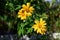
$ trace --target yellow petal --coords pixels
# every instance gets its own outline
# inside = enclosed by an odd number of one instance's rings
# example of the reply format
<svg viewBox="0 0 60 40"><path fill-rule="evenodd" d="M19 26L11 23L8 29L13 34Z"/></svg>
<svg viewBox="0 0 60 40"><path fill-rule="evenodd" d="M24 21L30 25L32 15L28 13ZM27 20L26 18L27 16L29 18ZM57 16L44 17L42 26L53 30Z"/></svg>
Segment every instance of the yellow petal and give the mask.
<svg viewBox="0 0 60 40"><path fill-rule="evenodd" d="M40 18L40 22L44 21L42 20L44 19Z"/></svg>
<svg viewBox="0 0 60 40"><path fill-rule="evenodd" d="M32 14L30 12L26 15L28 16L31 16Z"/></svg>
<svg viewBox="0 0 60 40"><path fill-rule="evenodd" d="M37 33L41 33L41 30L39 29L38 28Z"/></svg>
<svg viewBox="0 0 60 40"><path fill-rule="evenodd" d="M36 24L40 22L37 20L34 21Z"/></svg>
<svg viewBox="0 0 60 40"><path fill-rule="evenodd" d="M31 27L34 29L35 32L38 28L36 24Z"/></svg>
<svg viewBox="0 0 60 40"><path fill-rule="evenodd" d="M26 19L26 17L21 17L21 21L22 20Z"/></svg>
<svg viewBox="0 0 60 40"><path fill-rule="evenodd" d="M27 3L27 7L30 7L30 3Z"/></svg>
<svg viewBox="0 0 60 40"><path fill-rule="evenodd" d="M29 9L31 13L34 9L32 5Z"/></svg>
<svg viewBox="0 0 60 40"><path fill-rule="evenodd" d="M48 25L45 23L43 23L43 25Z"/></svg>
<svg viewBox="0 0 60 40"><path fill-rule="evenodd" d="M23 4L22 7L25 8L26 6L27 5Z"/></svg>
<svg viewBox="0 0 60 40"><path fill-rule="evenodd" d="M18 15L18 18L20 18L20 15Z"/></svg>

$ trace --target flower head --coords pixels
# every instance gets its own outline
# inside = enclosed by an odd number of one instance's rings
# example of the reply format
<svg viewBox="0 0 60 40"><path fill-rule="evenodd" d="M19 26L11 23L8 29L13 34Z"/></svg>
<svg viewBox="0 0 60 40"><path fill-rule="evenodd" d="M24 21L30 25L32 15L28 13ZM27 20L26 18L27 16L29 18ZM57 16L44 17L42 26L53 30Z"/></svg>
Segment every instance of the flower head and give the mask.
<svg viewBox="0 0 60 40"><path fill-rule="evenodd" d="M21 20L24 20L28 17L32 15L31 12L33 12L34 8L31 6L30 8L30 3L25 4L27 5L23 4L22 7L22 8L23 9L19 10L18 14L18 18L21 18Z"/></svg>
<svg viewBox="0 0 60 40"><path fill-rule="evenodd" d="M46 23L41 17L40 21L36 20L35 19L35 24L31 27L35 30L33 31L37 31L37 33L39 33L43 35L44 33L45 35L46 29Z"/></svg>
<svg viewBox="0 0 60 40"><path fill-rule="evenodd" d="M23 9L28 13L34 12L32 11L34 10L33 6L30 6L30 3L25 4L27 5L23 4L22 6L22 10Z"/></svg>
<svg viewBox="0 0 60 40"><path fill-rule="evenodd" d="M25 20L27 15L27 13L22 9L20 10L19 10L18 14L18 18L21 18L21 20Z"/></svg>

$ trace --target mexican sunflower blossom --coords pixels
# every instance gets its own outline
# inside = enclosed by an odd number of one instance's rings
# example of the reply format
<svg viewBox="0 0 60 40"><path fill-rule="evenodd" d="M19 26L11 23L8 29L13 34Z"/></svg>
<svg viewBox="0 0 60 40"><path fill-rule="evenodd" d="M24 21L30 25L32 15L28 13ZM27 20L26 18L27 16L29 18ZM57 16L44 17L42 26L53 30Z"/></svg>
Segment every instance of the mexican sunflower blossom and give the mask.
<svg viewBox="0 0 60 40"><path fill-rule="evenodd" d="M45 19L44 21L41 17L40 21L36 20L35 19L35 24L31 27L35 30L33 31L37 31L37 33L39 33L43 35L43 33L44 35L47 29L46 28L46 24Z"/></svg>
<svg viewBox="0 0 60 40"><path fill-rule="evenodd" d="M30 3L25 4L27 5L23 4L22 6L22 10L23 8L29 15L27 16L31 16L32 15L31 12L33 12L34 9L33 6L30 6Z"/></svg>

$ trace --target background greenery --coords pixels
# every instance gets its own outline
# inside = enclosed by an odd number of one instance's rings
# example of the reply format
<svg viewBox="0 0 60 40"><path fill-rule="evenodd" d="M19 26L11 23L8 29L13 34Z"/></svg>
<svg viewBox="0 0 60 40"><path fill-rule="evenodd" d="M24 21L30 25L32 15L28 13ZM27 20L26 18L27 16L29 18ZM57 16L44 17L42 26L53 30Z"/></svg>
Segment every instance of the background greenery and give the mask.
<svg viewBox="0 0 60 40"><path fill-rule="evenodd" d="M22 36L26 34L29 36L33 35L31 34L40 35L38 34L33 32L33 29L30 27L35 23L31 23L36 19L40 20L38 19L41 18L41 17L45 19L47 23L47 31L46 35L43 35L40 37L36 39L45 40L48 38L48 34L50 34L54 32L60 32L59 29L60 31L60 4L56 3L56 0L55 0L51 2L46 2L43 0L2 0L4 1L1 0L0 3L0 8L1 6L0 11L0 32L1 30L0 34L19 34L17 35ZM34 13L33 11L33 16L29 17L24 21L21 20L17 18L17 14L20 9L21 9L21 5L24 4L28 3L26 2L30 2L32 7L33 5L35 9ZM55 4L56 4L56 5L55 6Z"/></svg>

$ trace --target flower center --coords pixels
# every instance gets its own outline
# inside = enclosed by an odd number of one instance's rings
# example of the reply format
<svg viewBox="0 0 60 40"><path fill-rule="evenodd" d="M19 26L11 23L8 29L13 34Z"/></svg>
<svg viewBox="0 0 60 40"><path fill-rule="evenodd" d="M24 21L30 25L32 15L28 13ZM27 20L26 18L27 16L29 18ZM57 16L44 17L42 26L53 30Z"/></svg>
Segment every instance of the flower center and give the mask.
<svg viewBox="0 0 60 40"><path fill-rule="evenodd" d="M23 12L22 16L26 15L24 14Z"/></svg>
<svg viewBox="0 0 60 40"><path fill-rule="evenodd" d="M39 24L39 28L43 27L41 26L43 25Z"/></svg>
<svg viewBox="0 0 60 40"><path fill-rule="evenodd" d="M24 13L24 10L22 10L22 13Z"/></svg>

